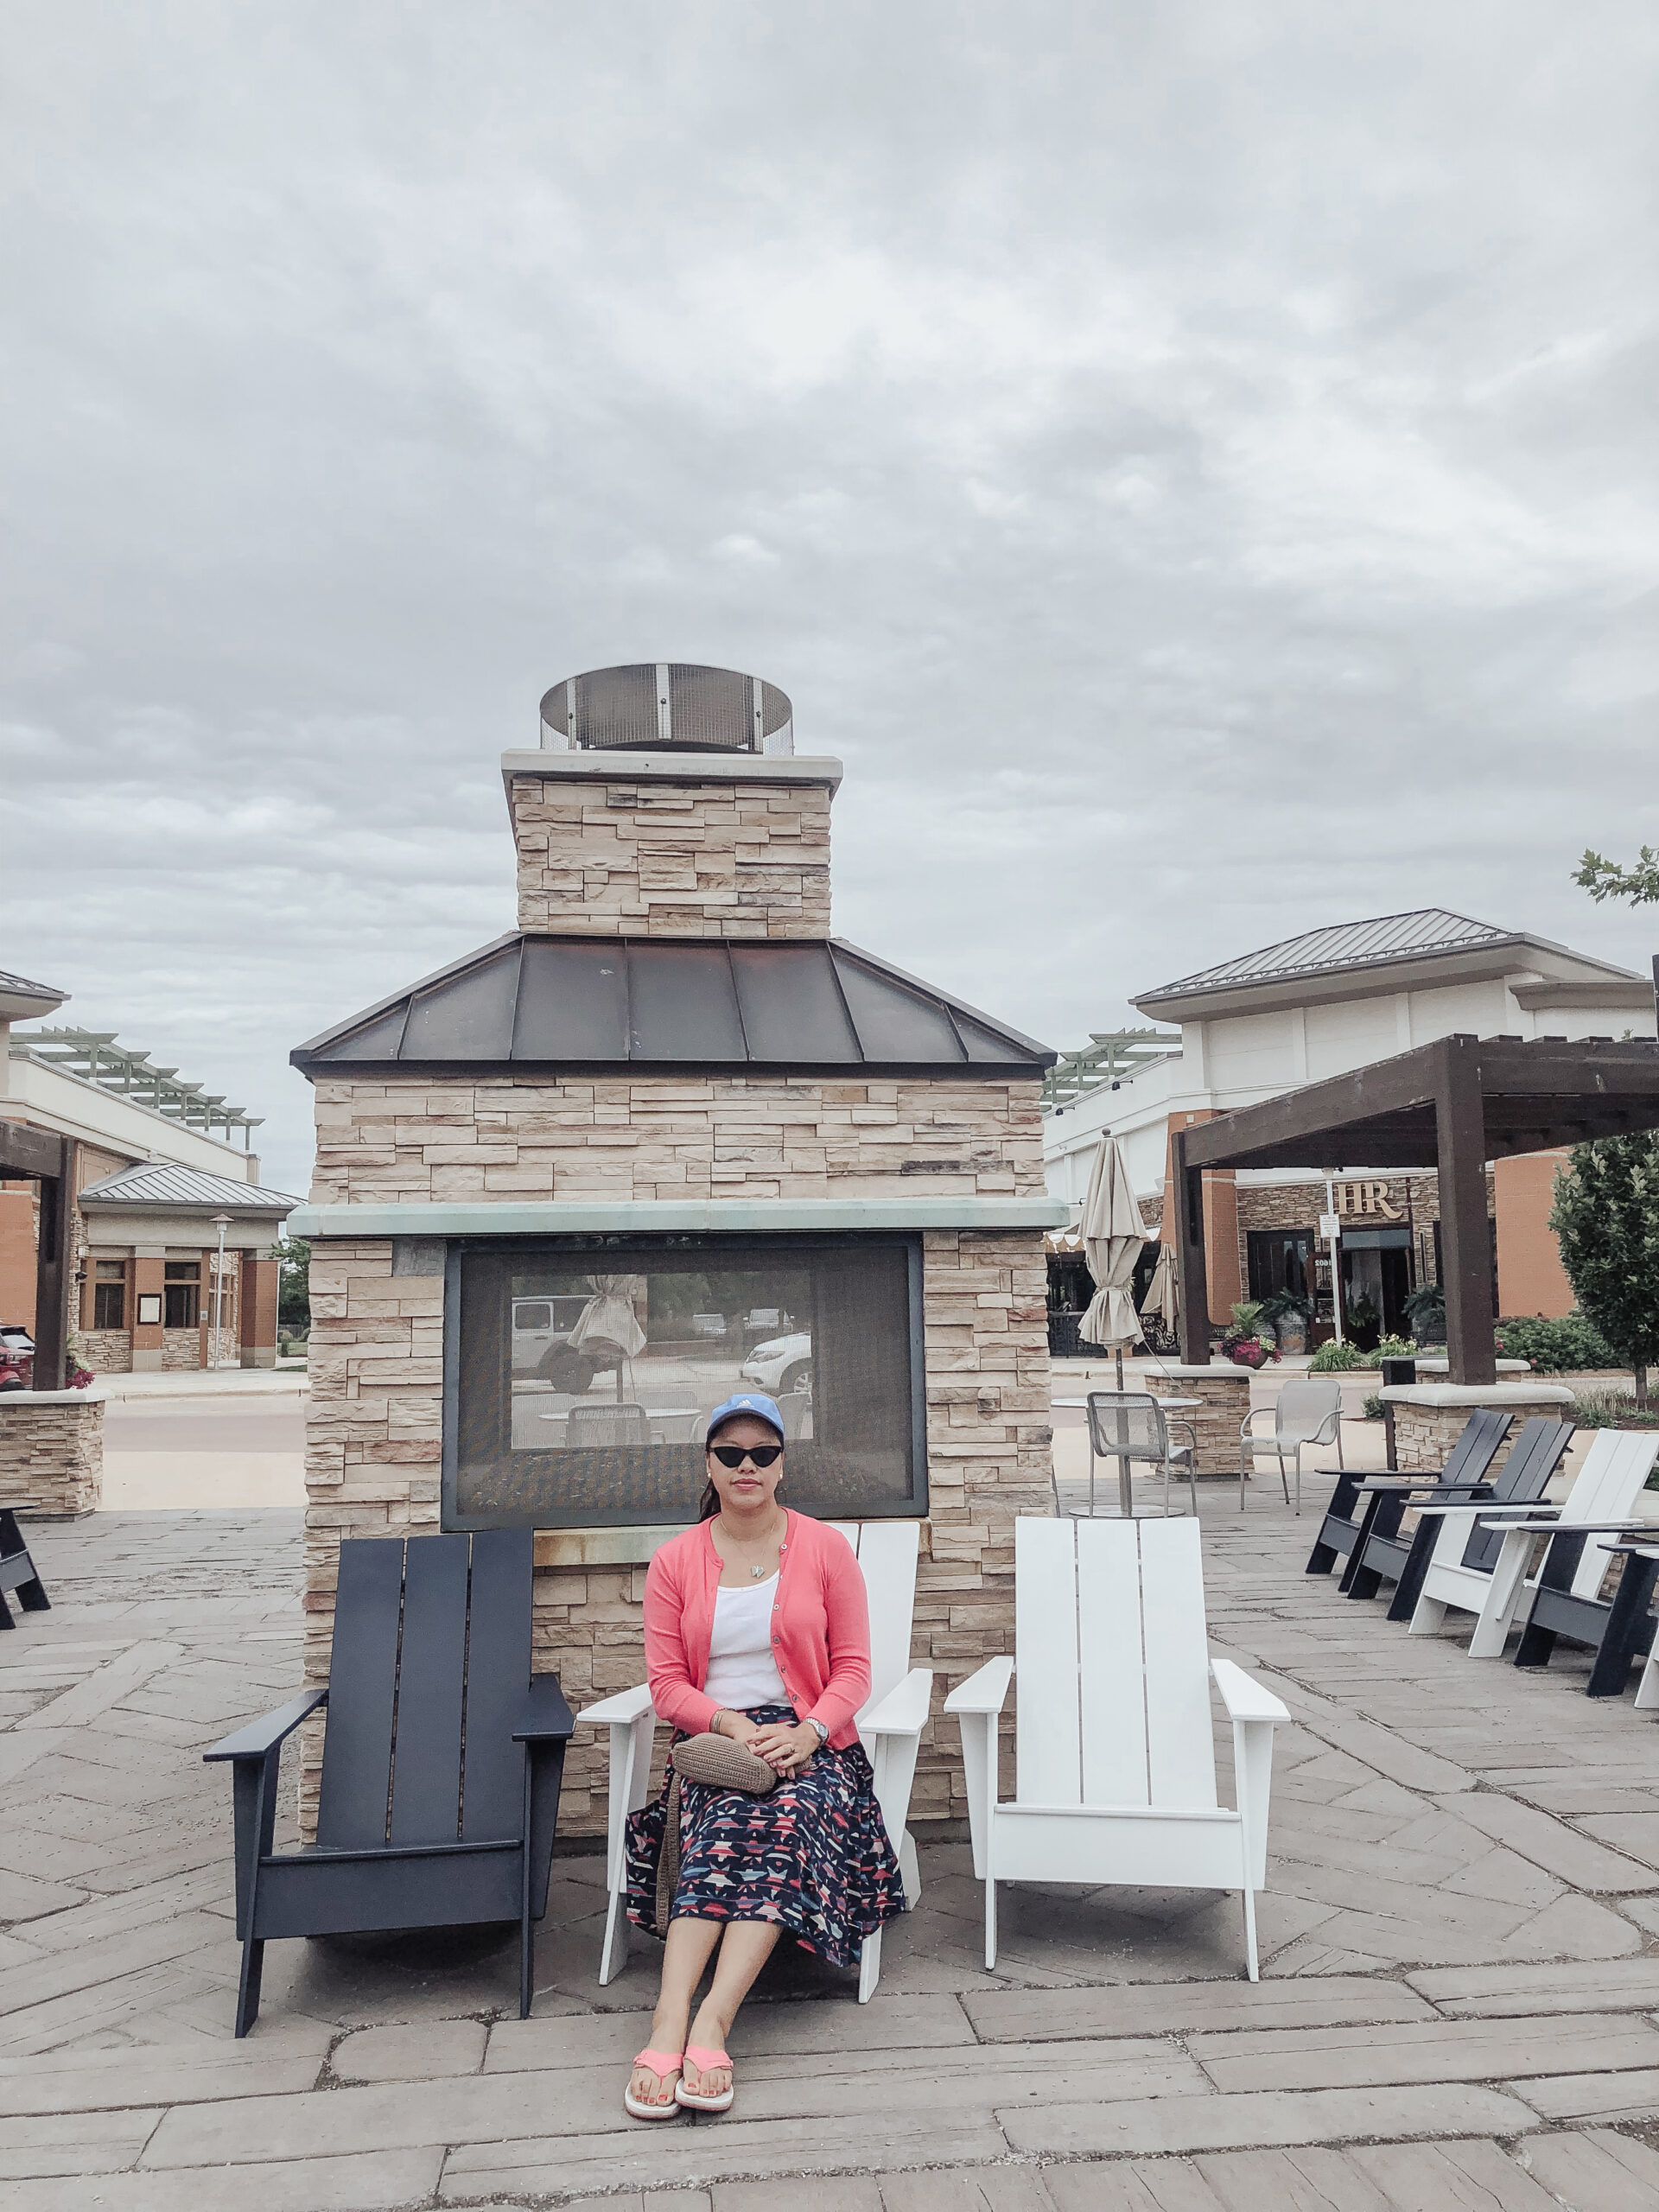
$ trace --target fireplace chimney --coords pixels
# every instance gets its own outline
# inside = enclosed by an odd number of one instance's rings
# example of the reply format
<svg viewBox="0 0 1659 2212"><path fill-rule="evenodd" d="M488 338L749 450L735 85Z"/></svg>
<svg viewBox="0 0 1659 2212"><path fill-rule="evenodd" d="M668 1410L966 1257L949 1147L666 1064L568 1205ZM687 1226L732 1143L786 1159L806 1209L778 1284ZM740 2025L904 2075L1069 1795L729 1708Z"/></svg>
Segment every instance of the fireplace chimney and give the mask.
<svg viewBox="0 0 1659 2212"><path fill-rule="evenodd" d="M787 694L758 676L692 664L632 664L590 671L555 683L542 697L540 747L505 753L501 763L517 849L519 929L543 934L822 940L830 934L829 807L842 775L839 760L795 755L791 706Z"/></svg>

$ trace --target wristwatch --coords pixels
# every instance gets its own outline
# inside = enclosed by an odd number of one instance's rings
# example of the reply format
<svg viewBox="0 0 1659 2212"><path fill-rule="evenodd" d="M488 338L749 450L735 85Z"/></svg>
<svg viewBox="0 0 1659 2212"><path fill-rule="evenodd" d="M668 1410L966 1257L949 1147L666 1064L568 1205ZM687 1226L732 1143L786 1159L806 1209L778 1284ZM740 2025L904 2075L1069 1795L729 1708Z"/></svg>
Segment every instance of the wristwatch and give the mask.
<svg viewBox="0 0 1659 2212"><path fill-rule="evenodd" d="M818 1738L818 1745L820 1751L826 1744L830 1732L825 1724L817 1717L808 1716L804 1724L815 1731Z"/></svg>

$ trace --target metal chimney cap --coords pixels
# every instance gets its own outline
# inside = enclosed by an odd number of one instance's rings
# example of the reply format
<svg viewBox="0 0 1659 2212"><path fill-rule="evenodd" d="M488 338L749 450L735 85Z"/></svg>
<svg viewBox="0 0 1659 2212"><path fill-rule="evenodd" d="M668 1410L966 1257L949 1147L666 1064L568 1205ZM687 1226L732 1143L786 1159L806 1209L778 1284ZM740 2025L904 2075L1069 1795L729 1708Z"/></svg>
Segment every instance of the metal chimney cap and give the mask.
<svg viewBox="0 0 1659 2212"><path fill-rule="evenodd" d="M760 677L727 669L690 664L634 664L588 671L553 684L540 701L542 749L562 751L664 751L793 755L792 708L787 694Z"/></svg>

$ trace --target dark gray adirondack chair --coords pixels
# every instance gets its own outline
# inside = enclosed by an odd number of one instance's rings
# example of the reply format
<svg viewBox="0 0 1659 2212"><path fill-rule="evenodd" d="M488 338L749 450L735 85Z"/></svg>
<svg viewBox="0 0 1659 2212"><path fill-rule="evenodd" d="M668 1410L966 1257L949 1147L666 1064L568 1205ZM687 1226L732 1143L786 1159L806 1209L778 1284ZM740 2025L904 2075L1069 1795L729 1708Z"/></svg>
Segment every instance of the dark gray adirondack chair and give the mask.
<svg viewBox="0 0 1659 2212"><path fill-rule="evenodd" d="M1340 1476L1304 1571L1311 1574L1330 1573L1340 1555L1350 1560L1341 1587L1348 1591L1359 1565L1359 1545L1377 1531L1377 1516L1382 1501L1391 1491L1402 1498L1414 1488L1424 1488L1424 1478L1398 1477L1371 1482L1360 1471L1349 1471ZM1511 1417L1493 1408L1480 1408L1471 1414L1437 1481L1440 1484L1477 1483L1481 1479L1511 1426ZM1398 1530L1399 1513L1395 1514L1392 1529Z"/></svg>
<svg viewBox="0 0 1659 2212"><path fill-rule="evenodd" d="M1574 1433L1574 1424L1536 1415L1525 1423L1503 1464L1490 1484L1475 1484L1471 1497L1452 1501L1433 1497L1433 1503L1491 1503L1494 1505L1528 1506L1540 1503ZM1441 1522L1432 1514L1421 1517L1410 1540L1389 1539L1390 1555L1403 1554L1397 1567L1382 1569L1397 1573L1396 1589L1387 1614L1389 1621L1411 1621L1440 1533ZM1503 1530L1478 1523L1471 1529L1461 1554L1460 1566L1473 1572L1490 1574L1496 1564L1503 1542ZM1430 1503L1427 1491L1414 1494L1406 1502L1413 1506ZM1367 1544L1365 1557L1370 1562L1371 1545Z"/></svg>
<svg viewBox="0 0 1659 2212"><path fill-rule="evenodd" d="M50 1601L38 1572L29 1554L13 1510L0 1508L0 1630L11 1630L16 1625L6 1602L6 1592L14 1592L25 1612L50 1610Z"/></svg>
<svg viewBox="0 0 1659 2212"><path fill-rule="evenodd" d="M330 1681L222 1740L205 1758L233 1763L238 1934L244 1946L235 2034L244 2037L257 2016L264 1947L268 1939L519 1921L521 2018L531 2002L531 1923L544 1914L564 1754L575 1722L555 1676L531 1676L532 1532L504 1530L407 1539L347 1539L341 1543ZM328 1715L315 1846L277 1855L271 1850L281 1744L325 1702Z"/></svg>
<svg viewBox="0 0 1659 2212"><path fill-rule="evenodd" d="M1472 1414L1440 1477L1426 1483L1421 1478L1372 1476L1361 1480L1361 1494L1370 1497L1358 1541L1339 1586L1344 1596L1364 1600L1375 1597L1383 1579L1395 1579L1404 1566L1410 1545L1399 1533L1407 1504L1463 1503L1481 1498L1488 1488L1486 1474L1511 1425L1511 1417L1483 1408ZM1471 1440L1469 1428L1484 1422Z"/></svg>

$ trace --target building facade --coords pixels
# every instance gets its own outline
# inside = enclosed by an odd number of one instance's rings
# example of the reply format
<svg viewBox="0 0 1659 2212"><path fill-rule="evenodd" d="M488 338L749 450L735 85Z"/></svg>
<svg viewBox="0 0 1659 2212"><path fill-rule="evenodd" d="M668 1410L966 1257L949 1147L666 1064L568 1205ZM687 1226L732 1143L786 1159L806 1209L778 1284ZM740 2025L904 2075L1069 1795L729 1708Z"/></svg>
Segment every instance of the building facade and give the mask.
<svg viewBox="0 0 1659 2212"><path fill-rule="evenodd" d="M1045 1118L1044 1151L1049 1190L1079 1210L1100 1132L1109 1128L1122 1142L1150 1235L1174 1242L1164 1209L1171 1131L1459 1033L1527 1039L1653 1037L1656 1026L1651 980L1524 932L1510 932L1441 910L1425 910L1309 932L1139 995L1132 1002L1151 1020L1179 1027L1167 1050L1087 1091L1055 1106ZM1279 1169L1206 1174L1205 1204L1211 1319L1221 1324L1237 1300L1287 1291L1313 1301L1317 1336L1329 1333L1333 1319L1329 1251L1318 1235L1321 1216L1339 1217L1343 1315L1359 1340L1409 1332L1404 1301L1414 1286L1439 1281L1439 1203L1434 1173L1376 1171L1358 1160L1332 1179ZM1501 1313L1560 1315L1573 1301L1548 1222L1559 1152L1502 1160L1488 1173Z"/></svg>
<svg viewBox="0 0 1659 2212"><path fill-rule="evenodd" d="M279 1266L270 1249L296 1199L261 1186L250 1140L257 1120L103 1034L63 1027L15 1030L15 1022L42 1022L65 1004L65 994L20 977L0 976L0 1118L51 1132L73 1143L71 1320L82 1363L98 1374L219 1365L272 1366L276 1356ZM0 1320L34 1331L39 1185L0 1183Z"/></svg>

